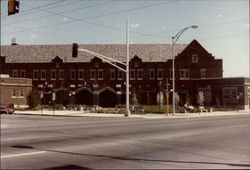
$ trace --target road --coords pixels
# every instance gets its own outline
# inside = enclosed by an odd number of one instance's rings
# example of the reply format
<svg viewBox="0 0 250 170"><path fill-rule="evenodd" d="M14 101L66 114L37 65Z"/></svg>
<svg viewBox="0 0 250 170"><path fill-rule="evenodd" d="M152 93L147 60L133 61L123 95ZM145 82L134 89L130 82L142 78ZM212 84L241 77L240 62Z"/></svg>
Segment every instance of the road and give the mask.
<svg viewBox="0 0 250 170"><path fill-rule="evenodd" d="M36 116L28 115L1 115L1 169L87 169L119 169L123 168L130 169L160 169L199 168L225 168L229 169L244 168L250 169L250 115L218 117L178 119L161 119L123 118L94 118L72 117Z"/></svg>

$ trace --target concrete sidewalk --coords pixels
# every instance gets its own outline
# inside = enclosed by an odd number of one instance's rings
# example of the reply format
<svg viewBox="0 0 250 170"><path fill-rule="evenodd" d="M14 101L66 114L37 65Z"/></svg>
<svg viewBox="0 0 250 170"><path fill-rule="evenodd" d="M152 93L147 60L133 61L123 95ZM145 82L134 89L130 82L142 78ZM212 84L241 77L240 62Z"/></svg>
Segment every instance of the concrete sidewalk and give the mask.
<svg viewBox="0 0 250 170"><path fill-rule="evenodd" d="M132 114L128 117L131 118L136 118L155 119L163 119L182 118L195 118L204 117L223 116L250 115L249 111L238 111L240 112L234 111L229 111L227 112L220 112L192 113L176 113L174 117L172 114L167 115L165 114ZM32 115L51 116L61 116L80 117L95 117L112 118L125 117L124 114L119 114L101 113L91 113L82 111L64 110L55 110L54 112L51 110L43 110L41 113L41 110L33 111L17 111L19 110L15 111L15 114L20 115Z"/></svg>

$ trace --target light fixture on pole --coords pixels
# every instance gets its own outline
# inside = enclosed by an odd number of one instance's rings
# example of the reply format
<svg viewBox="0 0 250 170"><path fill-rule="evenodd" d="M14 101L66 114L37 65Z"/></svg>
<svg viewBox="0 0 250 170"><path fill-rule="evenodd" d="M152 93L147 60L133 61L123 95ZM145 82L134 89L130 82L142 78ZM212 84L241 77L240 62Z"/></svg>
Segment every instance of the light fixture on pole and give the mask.
<svg viewBox="0 0 250 170"><path fill-rule="evenodd" d="M186 27L182 29L173 37L171 37L172 39L172 79L173 93L172 97L174 98L172 98L173 102L172 100L173 108L173 115L175 115L175 111L176 113L175 108L175 61L174 50L174 46L178 40L179 38L182 34L184 32L188 29L191 28L195 29L199 27L196 25L191 25L193 26Z"/></svg>

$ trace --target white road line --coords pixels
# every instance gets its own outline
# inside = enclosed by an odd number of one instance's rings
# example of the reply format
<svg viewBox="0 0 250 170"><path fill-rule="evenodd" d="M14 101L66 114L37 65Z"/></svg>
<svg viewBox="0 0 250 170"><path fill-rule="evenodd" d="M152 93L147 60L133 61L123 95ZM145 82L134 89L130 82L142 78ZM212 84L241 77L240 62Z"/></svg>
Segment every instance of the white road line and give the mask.
<svg viewBox="0 0 250 170"><path fill-rule="evenodd" d="M19 154L7 155L1 156L1 159L4 158L16 157L20 156L24 156L37 154L41 154L47 152L45 151L42 151L38 152L32 152Z"/></svg>

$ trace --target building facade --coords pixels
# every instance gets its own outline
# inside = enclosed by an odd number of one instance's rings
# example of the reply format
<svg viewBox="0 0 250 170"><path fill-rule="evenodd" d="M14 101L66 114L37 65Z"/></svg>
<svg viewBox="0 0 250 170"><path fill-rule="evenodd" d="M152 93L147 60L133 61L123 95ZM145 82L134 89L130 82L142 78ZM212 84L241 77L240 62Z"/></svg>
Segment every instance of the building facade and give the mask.
<svg viewBox="0 0 250 170"><path fill-rule="evenodd" d="M27 100L28 96L32 89L32 79L24 78L14 78L7 76L9 75L4 75L0 74L0 103L3 104L15 104L13 105L17 108L24 108L28 107L28 102Z"/></svg>
<svg viewBox="0 0 250 170"><path fill-rule="evenodd" d="M79 52L78 58L72 58L72 45L41 45L33 46L15 45L13 46L1 46L0 68L0 73L8 74L12 77L31 78L33 81L33 87L44 93L45 102L49 103L52 99L52 93L56 93L56 102L65 105L71 101L77 104L92 105L97 105L103 107L113 107L119 104L125 104L125 73L96 57L85 53ZM144 105L154 105L160 102L166 102L166 98L165 93L172 88L172 58L171 60L172 49L170 44L130 44L130 94L131 102ZM192 105L197 105L197 95L201 92L207 96L208 92L213 93L216 85L213 80L223 83L219 88L223 88L227 85L231 86L223 77L222 59L217 59L208 52L195 39L189 44L179 44L175 45L175 63L176 89L179 99L178 105L182 105L189 99ZM107 45L80 45L79 48L83 48L125 62L126 50L126 45L121 44ZM217 105L232 105L240 103L229 103L223 97L227 90L219 90L218 98L210 94L211 100L206 104ZM249 105L249 96L245 97L245 90L243 96L247 99L241 102L242 106ZM248 80L244 78L243 88L248 89ZM242 90L237 90L237 98ZM228 92L235 93L231 88ZM170 93L170 104L171 102L171 91Z"/></svg>

